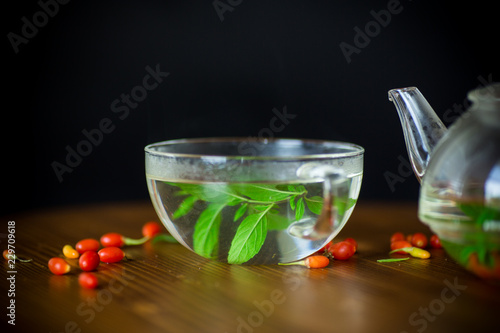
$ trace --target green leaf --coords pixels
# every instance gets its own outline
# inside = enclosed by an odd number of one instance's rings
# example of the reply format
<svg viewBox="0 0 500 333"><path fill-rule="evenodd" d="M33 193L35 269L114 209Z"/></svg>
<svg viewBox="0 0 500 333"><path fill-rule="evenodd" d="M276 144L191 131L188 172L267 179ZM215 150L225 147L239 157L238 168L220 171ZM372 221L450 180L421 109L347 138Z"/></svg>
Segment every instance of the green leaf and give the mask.
<svg viewBox="0 0 500 333"><path fill-rule="evenodd" d="M483 205L475 204L460 204L460 203L456 205L468 216L475 220L480 216L482 211Z"/></svg>
<svg viewBox="0 0 500 333"><path fill-rule="evenodd" d="M229 206L234 206L243 202L244 202L244 200L239 198L233 197L228 199L230 200L224 203Z"/></svg>
<svg viewBox="0 0 500 333"><path fill-rule="evenodd" d="M218 203L232 203L236 200L240 200L245 199L238 196L231 188L228 184L222 183L193 184L188 183L166 183L178 187L182 193L187 193L200 199L204 201Z"/></svg>
<svg viewBox="0 0 500 333"><path fill-rule="evenodd" d="M348 198L347 199L341 198L334 198L334 204L336 208L339 215L342 215L356 204L356 199ZM314 196L305 198L307 206L311 212L315 214L320 215L322 210L323 202L323 198L319 196Z"/></svg>
<svg viewBox="0 0 500 333"><path fill-rule="evenodd" d="M189 196L182 201L177 209L173 214L173 218L176 219L185 215L189 213L193 207L198 198L194 196Z"/></svg>
<svg viewBox="0 0 500 333"><path fill-rule="evenodd" d="M175 192L174 196L182 196L189 195L189 193L183 190L178 190L180 191Z"/></svg>
<svg viewBox="0 0 500 333"><path fill-rule="evenodd" d="M160 234L158 235L157 235L153 238L152 243L155 244L160 242L177 243L179 242L171 235L167 234Z"/></svg>
<svg viewBox="0 0 500 333"><path fill-rule="evenodd" d="M315 214L320 215L321 213L322 208L323 204L323 198L319 196L312 196L314 197L306 198L308 197L305 198L308 209Z"/></svg>
<svg viewBox="0 0 500 333"><path fill-rule="evenodd" d="M265 211L269 209L269 205L252 205L252 208L258 211Z"/></svg>
<svg viewBox="0 0 500 333"><path fill-rule="evenodd" d="M183 183L165 182L167 185L174 186L178 187L180 189L175 193L182 195L184 195L189 194L201 198L203 193L203 185L195 184Z"/></svg>
<svg viewBox="0 0 500 333"><path fill-rule="evenodd" d="M246 202L239 207L235 213L233 220L234 222L241 218L246 212L248 207L248 205Z"/></svg>
<svg viewBox="0 0 500 333"><path fill-rule="evenodd" d="M255 256L260 250L265 240L267 233L267 219L266 217L267 211L249 215L240 224L232 241L228 256L228 263L233 264L241 264L246 262ZM269 206L270 209L273 206Z"/></svg>
<svg viewBox="0 0 500 333"><path fill-rule="evenodd" d="M341 216L345 214L345 212L351 208L356 204L357 200L352 198L334 198L334 204L337 210L337 213Z"/></svg>
<svg viewBox="0 0 500 333"><path fill-rule="evenodd" d="M295 216L296 221L299 221L303 216L305 211L305 207L304 200L301 196L301 198L299 198L296 205Z"/></svg>
<svg viewBox="0 0 500 333"><path fill-rule="evenodd" d="M398 258L382 259L378 259L377 262L395 262L402 261L410 259L410 257L405 257L403 258Z"/></svg>
<svg viewBox="0 0 500 333"><path fill-rule="evenodd" d="M292 196L290 199L289 204L290 202L290 206L292 210L295 210L296 202L296 200L297 196Z"/></svg>
<svg viewBox="0 0 500 333"><path fill-rule="evenodd" d="M234 184L230 186L232 190L251 199L256 201L267 202L274 202L284 200L288 198L292 195L298 194L295 192L287 191L279 189L274 185L266 184Z"/></svg>
<svg viewBox="0 0 500 333"><path fill-rule="evenodd" d="M500 208L483 206L483 204L465 204L461 203L456 205L478 225L483 225L487 221L496 220L500 220Z"/></svg>
<svg viewBox="0 0 500 333"><path fill-rule="evenodd" d="M277 213L272 213L272 209L266 216L267 218L268 230L283 230L288 228L291 222L288 218Z"/></svg>
<svg viewBox="0 0 500 333"><path fill-rule="evenodd" d="M219 242L218 238L221 221L221 212L225 205L217 203L214 203L209 205L200 215L194 228L193 241L193 245L194 251L202 256L209 258L212 258L218 246Z"/></svg>

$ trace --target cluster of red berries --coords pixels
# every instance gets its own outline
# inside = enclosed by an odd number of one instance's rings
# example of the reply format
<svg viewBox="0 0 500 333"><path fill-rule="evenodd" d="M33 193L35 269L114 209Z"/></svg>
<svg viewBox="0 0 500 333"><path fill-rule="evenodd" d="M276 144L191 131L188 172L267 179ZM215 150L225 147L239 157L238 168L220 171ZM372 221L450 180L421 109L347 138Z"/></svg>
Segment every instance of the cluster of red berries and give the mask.
<svg viewBox="0 0 500 333"><path fill-rule="evenodd" d="M326 267L330 263L330 259L343 260L347 260L355 254L357 250L357 242L352 238L348 238L343 241L337 242L330 241L314 255L308 257L303 260L295 262L289 263L281 263L278 265L300 265L304 266L308 268L322 268Z"/></svg>
<svg viewBox="0 0 500 333"><path fill-rule="evenodd" d="M125 254L121 248L126 245L139 245L148 241L160 233L163 228L156 222L147 222L142 229L143 238L139 239L132 239L117 233L108 233L102 236L99 241L92 238L83 239L76 243L74 249L70 244L63 247L63 255L68 259L78 259L79 267L83 272L79 274L79 284L83 287L93 289L98 286L98 277L92 272L97 270L100 262L109 263L115 263L120 261L125 258ZM65 259L61 257L52 257L48 263L48 267L53 274L58 275L62 275L68 273L72 268Z"/></svg>
<svg viewBox="0 0 500 333"><path fill-rule="evenodd" d="M401 232L395 232L390 239L391 246L391 250L410 247L415 247L423 249L429 246L432 248L442 248L440 240L438 236L434 234L428 239L426 235L422 233L418 232L413 234L405 235Z"/></svg>
<svg viewBox="0 0 500 333"><path fill-rule="evenodd" d="M346 238L345 240L334 243L332 240L319 251L323 253L328 257L338 260L347 260L355 254L357 250L357 242L352 238Z"/></svg>

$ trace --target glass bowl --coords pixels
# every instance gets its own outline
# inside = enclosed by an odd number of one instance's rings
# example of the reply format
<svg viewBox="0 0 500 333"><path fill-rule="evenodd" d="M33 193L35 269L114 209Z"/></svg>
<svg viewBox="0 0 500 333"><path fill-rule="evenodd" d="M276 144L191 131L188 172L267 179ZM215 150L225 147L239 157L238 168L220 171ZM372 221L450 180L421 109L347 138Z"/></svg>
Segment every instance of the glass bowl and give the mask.
<svg viewBox="0 0 500 333"><path fill-rule="evenodd" d="M204 257L233 264L272 264L296 261L316 252L337 235L348 220L358 199L363 173L363 148L354 144L342 142L292 139L205 138L165 141L145 146L147 184L155 210L168 231L185 247Z"/></svg>

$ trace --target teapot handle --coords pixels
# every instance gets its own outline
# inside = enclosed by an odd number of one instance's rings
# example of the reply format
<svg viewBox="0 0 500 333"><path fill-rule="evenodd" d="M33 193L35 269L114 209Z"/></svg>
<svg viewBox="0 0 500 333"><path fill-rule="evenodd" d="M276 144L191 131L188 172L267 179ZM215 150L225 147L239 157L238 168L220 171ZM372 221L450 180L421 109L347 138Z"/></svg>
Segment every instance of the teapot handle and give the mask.
<svg viewBox="0 0 500 333"><path fill-rule="evenodd" d="M336 230L341 231L338 227L341 222L343 216L339 213L335 203L341 201L335 199L345 198L347 202L347 197L349 189L349 185L348 178L343 170L330 165L321 164L321 163L312 162L303 165L296 171L299 178L311 180L319 179L323 181L323 204L321 212L319 216L314 223L295 223L290 226L289 232L296 237L312 240L321 240L331 237L336 236L331 234Z"/></svg>

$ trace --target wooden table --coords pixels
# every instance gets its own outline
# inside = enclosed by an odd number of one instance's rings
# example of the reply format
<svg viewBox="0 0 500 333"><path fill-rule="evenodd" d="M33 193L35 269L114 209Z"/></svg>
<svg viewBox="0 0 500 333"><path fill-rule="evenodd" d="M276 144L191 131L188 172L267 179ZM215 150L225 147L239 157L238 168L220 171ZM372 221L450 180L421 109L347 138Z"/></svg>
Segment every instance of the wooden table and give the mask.
<svg viewBox="0 0 500 333"><path fill-rule="evenodd" d="M78 269L76 263L73 272L63 276L52 275L47 268L49 258L60 255L63 245L88 237L99 238L104 232L117 231L131 237L139 237L142 223L158 219L149 201L66 207L16 214L2 218L2 247L6 249L8 221L15 221L15 244L18 256L34 258L32 263L16 263L12 270L5 261L2 271L1 307L3 312L0 327L7 327L9 332L291 332L475 332L492 331L500 311L500 288L482 281L461 268L441 250L432 250L432 258L428 260L412 259L403 262L377 263L376 259L388 257L390 235L395 231L409 233L421 231L431 234L417 219L415 204L361 202L338 238L353 237L359 241L358 253L347 261L334 261L325 269L308 269L298 266L239 266L212 262L198 256L178 244L160 243L126 248L128 261L115 264L101 264L99 268L100 288L86 291L77 285ZM8 324L9 304L15 299L15 327ZM15 295L9 295L10 284L5 280L14 275Z"/></svg>

